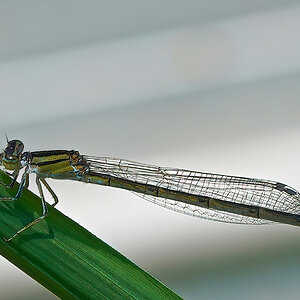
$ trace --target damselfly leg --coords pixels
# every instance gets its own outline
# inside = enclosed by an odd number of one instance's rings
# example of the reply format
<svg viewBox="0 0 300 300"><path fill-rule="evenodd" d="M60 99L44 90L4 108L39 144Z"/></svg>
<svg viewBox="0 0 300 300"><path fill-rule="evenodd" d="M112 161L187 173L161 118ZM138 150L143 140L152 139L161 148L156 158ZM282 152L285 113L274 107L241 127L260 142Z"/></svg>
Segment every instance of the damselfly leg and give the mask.
<svg viewBox="0 0 300 300"><path fill-rule="evenodd" d="M26 168L22 176L22 178L17 192L15 196L14 197L10 197L0 198L0 201L13 201L17 200L21 197L23 190L26 185L28 186L28 168ZM17 176L18 175L14 175L14 176L10 185L6 186L9 188L13 187L14 183L16 182ZM12 187L11 185L12 183ZM18 172L19 174L19 171Z"/></svg>
<svg viewBox="0 0 300 300"><path fill-rule="evenodd" d="M52 207L55 207L58 203L59 201L57 196L50 186L49 185L44 178L39 179L41 180L41 181L52 196L54 200L54 204L53 202Z"/></svg>
<svg viewBox="0 0 300 300"><path fill-rule="evenodd" d="M10 173L6 171L4 171L5 174L11 177L12 177L12 179L10 183L8 184L3 183L5 182L0 181L0 185L1 185L7 188L12 188L14 185L18 177L20 170L21 169L16 169L12 172L14 173Z"/></svg>
<svg viewBox="0 0 300 300"><path fill-rule="evenodd" d="M29 223L22 228L20 229L13 235L9 238L3 238L4 240L8 242L27 229L36 224L44 218L45 218L48 213L48 210L46 202L44 196L41 184L41 180L48 190L48 187L53 192L49 185L46 183L44 179L40 179L37 175L36 179L36 183L41 197L42 211L42 215ZM25 177L21 193L26 181L26 178L28 178L28 176L26 176L26 172L25 172L22 177L22 181ZM54 194L56 198L54 203L58 202L57 196ZM7 200L18 200L14 198L9 199L8 197ZM0 201L7 201L2 198ZM18 195L18 192L16 196L20 197L20 195L22 194ZM20 187L21 187L22 182L21 180Z"/></svg>
<svg viewBox="0 0 300 300"><path fill-rule="evenodd" d="M54 203L52 204L53 208L59 201L58 198L52 189L49 185L44 178L41 178L37 176L36 178L36 182L39 192L41 198L42 206L42 215L26 225L9 238L4 238L4 240L8 242L10 241L22 232L28 228L36 224L44 218L48 214L48 210L43 191L41 183L44 185L54 199ZM14 197L0 198L0 201L14 201L18 200L21 196L24 189L28 187L29 183L29 171L28 167L27 167L24 172L17 192L15 196ZM8 185L2 184L8 188L9 188L13 187L17 179L20 170L19 169L10 174L13 177L11 183Z"/></svg>

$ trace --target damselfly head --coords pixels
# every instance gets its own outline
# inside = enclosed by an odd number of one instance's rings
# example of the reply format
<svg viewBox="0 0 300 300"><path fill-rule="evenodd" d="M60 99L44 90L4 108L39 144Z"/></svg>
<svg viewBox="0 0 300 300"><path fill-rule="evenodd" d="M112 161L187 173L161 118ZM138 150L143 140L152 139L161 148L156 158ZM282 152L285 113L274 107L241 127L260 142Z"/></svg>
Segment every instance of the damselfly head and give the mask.
<svg viewBox="0 0 300 300"><path fill-rule="evenodd" d="M10 140L12 141L8 141L8 143L6 147L3 152L0 156L1 165L2 165L8 170L14 170L19 167L22 154L22 153L24 149L24 145L21 141L17 140Z"/></svg>

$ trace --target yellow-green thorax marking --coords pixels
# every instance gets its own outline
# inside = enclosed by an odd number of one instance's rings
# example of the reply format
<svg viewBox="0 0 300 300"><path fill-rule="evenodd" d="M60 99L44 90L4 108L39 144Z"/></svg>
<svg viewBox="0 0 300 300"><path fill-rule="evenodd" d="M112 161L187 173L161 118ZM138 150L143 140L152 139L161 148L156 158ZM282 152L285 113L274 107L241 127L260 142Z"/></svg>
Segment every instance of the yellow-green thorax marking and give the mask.
<svg viewBox="0 0 300 300"><path fill-rule="evenodd" d="M27 159L30 166L30 171L38 174L39 176L44 177L56 178L63 177L63 175L68 175L69 178L70 172L74 174L83 169L78 164L80 158L79 151L55 150L51 151L40 151L36 152L28 153Z"/></svg>

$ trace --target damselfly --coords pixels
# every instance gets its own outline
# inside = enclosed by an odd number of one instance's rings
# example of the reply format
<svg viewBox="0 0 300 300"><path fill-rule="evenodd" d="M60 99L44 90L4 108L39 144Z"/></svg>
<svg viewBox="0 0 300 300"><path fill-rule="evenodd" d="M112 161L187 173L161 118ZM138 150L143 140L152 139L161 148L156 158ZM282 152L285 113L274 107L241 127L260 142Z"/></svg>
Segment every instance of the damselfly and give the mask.
<svg viewBox="0 0 300 300"><path fill-rule="evenodd" d="M277 222L300 226L300 194L294 189L284 184L274 181L258 179L215 174L171 168L164 168L123 159L82 155L77 151L58 150L27 152L23 152L24 146L22 142L18 140L7 141L7 145L0 157L1 166L13 173L8 173L12 178L11 182L7 187L11 188L15 183L21 169L24 169L18 190L14 198L0 198L0 201L13 201L19 199L24 188L28 186L30 173L36 173L36 183L40 194L42 206L42 215L31 222L16 232L13 236L5 240L9 241L22 232L40 221L49 213L43 192L42 185L50 192L54 199L54 207L58 202L58 198L47 182L45 178L74 180L125 189L133 192L141 197L161 206L193 216L225 222L249 224L262 224L272 222Z"/></svg>

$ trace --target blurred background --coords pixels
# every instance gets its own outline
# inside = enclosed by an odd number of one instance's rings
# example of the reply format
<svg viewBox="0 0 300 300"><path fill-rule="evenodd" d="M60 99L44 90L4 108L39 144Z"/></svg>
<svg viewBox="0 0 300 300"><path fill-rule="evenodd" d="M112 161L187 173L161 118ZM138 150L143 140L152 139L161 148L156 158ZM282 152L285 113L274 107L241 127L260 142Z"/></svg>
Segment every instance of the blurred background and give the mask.
<svg viewBox="0 0 300 300"><path fill-rule="evenodd" d="M158 0L70 1L16 0L0 2L0 133L2 148L6 144L4 133L11 139L15 138L23 140L26 150L75 149L85 154L120 157L152 164L234 175L271 179L283 182L299 190L300 104L300 1L282 0L263 0L243 1L239 0L209 1ZM285 225L253 226L226 224L194 218L161 208L126 191L74 182L48 180L60 199L58 209L91 231L186 299L269 299L298 298L300 291L300 229ZM0 256L0 281L1 299L57 299L52 294ZM30 189L37 191L32 181Z"/></svg>

